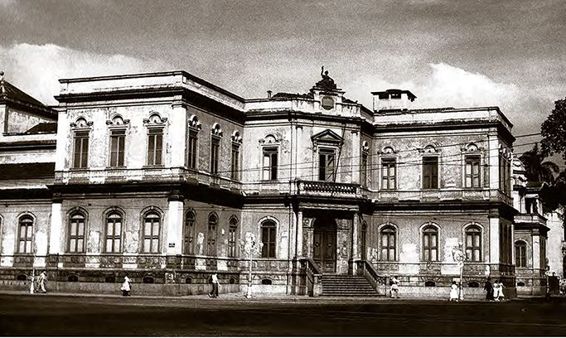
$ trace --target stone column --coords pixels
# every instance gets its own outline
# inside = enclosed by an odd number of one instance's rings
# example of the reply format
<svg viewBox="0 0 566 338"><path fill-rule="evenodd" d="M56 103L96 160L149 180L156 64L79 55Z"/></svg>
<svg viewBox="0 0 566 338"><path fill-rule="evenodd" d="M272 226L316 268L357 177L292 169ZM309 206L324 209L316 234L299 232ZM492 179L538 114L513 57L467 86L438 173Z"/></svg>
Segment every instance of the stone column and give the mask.
<svg viewBox="0 0 566 338"><path fill-rule="evenodd" d="M351 257L350 262L351 260L351 271L353 275L356 275L357 271L357 267L355 261L360 260L359 249L359 219L357 213L353 213L352 226L352 238Z"/></svg>
<svg viewBox="0 0 566 338"><path fill-rule="evenodd" d="M52 201L51 214L51 222L49 230L49 235L48 256L54 256L55 260L50 260L48 257L48 261L55 263L62 267L63 263L58 261L56 258L57 255L64 252L63 243L64 234L63 229L62 204L62 199L55 199Z"/></svg>
<svg viewBox="0 0 566 338"><path fill-rule="evenodd" d="M167 239L165 243L167 255L178 255L182 254L183 228L183 207L184 209L183 196L178 193L180 192L173 192L169 197L168 201L167 224Z"/></svg>
<svg viewBox="0 0 566 338"><path fill-rule="evenodd" d="M303 255L303 212L299 210L296 214L296 233L297 231L296 238L296 257L302 257Z"/></svg>
<svg viewBox="0 0 566 338"><path fill-rule="evenodd" d="M489 256L489 264L500 264L500 235L501 237L500 230L500 224L499 217L490 215L489 220L489 241L490 245Z"/></svg>

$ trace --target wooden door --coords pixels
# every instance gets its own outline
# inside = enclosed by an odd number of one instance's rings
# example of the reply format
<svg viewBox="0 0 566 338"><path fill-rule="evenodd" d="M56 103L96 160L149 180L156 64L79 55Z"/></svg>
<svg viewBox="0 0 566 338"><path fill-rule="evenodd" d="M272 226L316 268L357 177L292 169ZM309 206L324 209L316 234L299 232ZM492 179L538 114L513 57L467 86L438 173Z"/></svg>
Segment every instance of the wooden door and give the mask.
<svg viewBox="0 0 566 338"><path fill-rule="evenodd" d="M319 266L323 272L330 273L336 272L336 228L335 224L323 224L319 225L315 225L313 240L313 259Z"/></svg>

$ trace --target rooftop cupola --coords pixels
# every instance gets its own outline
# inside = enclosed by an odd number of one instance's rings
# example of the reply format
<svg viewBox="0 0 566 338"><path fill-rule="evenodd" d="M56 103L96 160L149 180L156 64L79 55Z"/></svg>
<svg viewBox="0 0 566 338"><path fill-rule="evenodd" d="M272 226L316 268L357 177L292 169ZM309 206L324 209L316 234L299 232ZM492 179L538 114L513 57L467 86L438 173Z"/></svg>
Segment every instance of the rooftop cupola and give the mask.
<svg viewBox="0 0 566 338"><path fill-rule="evenodd" d="M416 96L408 90L392 89L388 89L384 91L372 92L371 93L373 96L373 111L388 110L405 110L410 109L410 105L416 98Z"/></svg>

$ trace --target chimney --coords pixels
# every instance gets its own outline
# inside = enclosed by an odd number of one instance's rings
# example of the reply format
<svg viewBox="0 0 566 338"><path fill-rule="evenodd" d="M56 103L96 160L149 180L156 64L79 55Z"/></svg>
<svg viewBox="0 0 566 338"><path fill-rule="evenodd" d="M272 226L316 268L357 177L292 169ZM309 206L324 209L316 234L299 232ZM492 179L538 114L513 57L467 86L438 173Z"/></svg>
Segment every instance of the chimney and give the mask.
<svg viewBox="0 0 566 338"><path fill-rule="evenodd" d="M387 110L405 110L410 109L411 104L416 98L416 96L408 90L392 89L388 89L384 91L372 92L373 98L373 107L374 111Z"/></svg>
<svg viewBox="0 0 566 338"><path fill-rule="evenodd" d="M272 91L271 90L267 90L267 98L270 99L271 99L272 95Z"/></svg>

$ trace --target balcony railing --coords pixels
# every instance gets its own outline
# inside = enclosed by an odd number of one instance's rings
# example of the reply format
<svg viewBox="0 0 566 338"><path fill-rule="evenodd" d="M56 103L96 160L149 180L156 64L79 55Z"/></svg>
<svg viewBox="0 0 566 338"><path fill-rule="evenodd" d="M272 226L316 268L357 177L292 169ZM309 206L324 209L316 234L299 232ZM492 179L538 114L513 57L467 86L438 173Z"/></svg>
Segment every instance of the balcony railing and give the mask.
<svg viewBox="0 0 566 338"><path fill-rule="evenodd" d="M215 185L225 189L236 190L241 190L241 183L222 177L180 167L169 168L161 167L146 167L144 168L113 168L93 169L83 170L73 169L55 172L55 184L87 184L130 183L145 182L153 183L186 182L196 182L207 185Z"/></svg>
<svg viewBox="0 0 566 338"><path fill-rule="evenodd" d="M515 223L522 223L533 224L546 225L546 218L542 217L541 215L535 214L519 214L514 216L514 219Z"/></svg>
<svg viewBox="0 0 566 338"><path fill-rule="evenodd" d="M507 204L512 205L512 198L502 193L497 189L474 190L466 189L439 189L437 190L387 190L375 191L370 193L371 198L380 202L386 202L409 201L413 200L418 201L436 201L451 200L474 201L495 201Z"/></svg>
<svg viewBox="0 0 566 338"><path fill-rule="evenodd" d="M358 197L361 195L360 191L360 187L358 184L344 183L331 182L321 181L297 181L297 194L300 195L331 196L332 197Z"/></svg>

